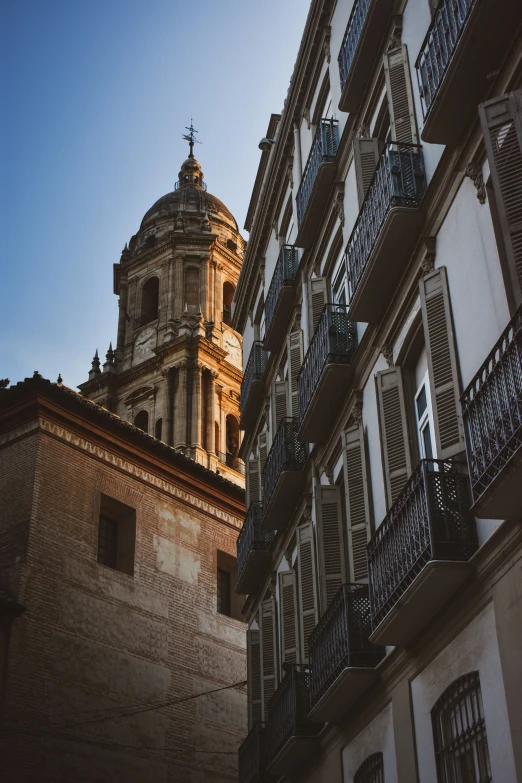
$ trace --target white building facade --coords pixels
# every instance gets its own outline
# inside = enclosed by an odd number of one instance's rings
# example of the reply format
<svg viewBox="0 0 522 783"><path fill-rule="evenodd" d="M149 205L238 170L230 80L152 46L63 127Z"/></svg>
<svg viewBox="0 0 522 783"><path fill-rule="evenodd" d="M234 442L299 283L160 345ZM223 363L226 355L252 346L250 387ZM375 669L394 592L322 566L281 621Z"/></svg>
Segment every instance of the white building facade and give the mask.
<svg viewBox="0 0 522 783"><path fill-rule="evenodd" d="M522 777L522 578L522 6L505 0L398 0L313 0L283 111L271 117L245 226L250 235L235 297L233 325L243 336L244 376L241 393L242 456L247 473L247 515L238 543L238 592L248 595L249 733L239 752L240 783L278 780L343 783L512 783Z"/></svg>

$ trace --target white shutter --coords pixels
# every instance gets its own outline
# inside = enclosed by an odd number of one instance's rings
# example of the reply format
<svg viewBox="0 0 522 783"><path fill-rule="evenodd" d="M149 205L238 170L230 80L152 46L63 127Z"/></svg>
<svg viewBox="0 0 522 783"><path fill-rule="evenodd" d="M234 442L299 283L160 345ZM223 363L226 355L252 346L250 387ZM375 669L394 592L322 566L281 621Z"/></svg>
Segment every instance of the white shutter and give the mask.
<svg viewBox="0 0 522 783"><path fill-rule="evenodd" d="M389 509L404 486L412 470L404 391L400 366L377 373L376 378L380 430L387 503Z"/></svg>
<svg viewBox="0 0 522 783"><path fill-rule="evenodd" d="M335 486L319 486L316 490L316 510L319 556L319 574L321 609L322 615L346 579L343 520L340 488Z"/></svg>
<svg viewBox="0 0 522 783"><path fill-rule="evenodd" d="M259 502L261 498L259 467L259 463L257 458L249 458L247 465L248 473L247 480L248 504L255 502Z"/></svg>
<svg viewBox="0 0 522 783"><path fill-rule="evenodd" d="M371 526L369 486L363 424L350 427L343 435L344 447L344 467L347 519L348 549L350 581L355 582L366 581L368 577L367 556L366 548L371 535Z"/></svg>
<svg viewBox="0 0 522 783"><path fill-rule="evenodd" d="M320 319L323 308L327 301L327 286L325 278L319 278L309 281L309 340L311 341Z"/></svg>
<svg viewBox="0 0 522 783"><path fill-rule="evenodd" d="M268 702L278 686L277 643L276 612L275 599L273 596L261 602L259 615L261 636L262 692L263 717L266 721Z"/></svg>
<svg viewBox="0 0 522 783"><path fill-rule="evenodd" d="M389 52L384 55L384 68L389 107L391 132L391 136L393 141L411 144L417 144L418 140L416 120L407 50L406 44Z"/></svg>
<svg viewBox="0 0 522 783"><path fill-rule="evenodd" d="M503 238L509 272L517 306L522 302L522 90L497 97L479 106L479 113L491 174L499 220Z"/></svg>
<svg viewBox="0 0 522 783"><path fill-rule="evenodd" d="M298 560L298 583L300 626L300 636L301 662L308 662L308 639L318 620L317 584L314 539L312 523L307 523L297 528Z"/></svg>
<svg viewBox="0 0 522 783"><path fill-rule="evenodd" d="M296 586L295 573L292 569L284 572L280 572L278 576L279 584L281 644L281 659L282 663L298 663L298 636L299 626L297 612Z"/></svg>
<svg viewBox="0 0 522 783"><path fill-rule="evenodd" d="M456 455L465 449L462 420L460 410L460 398L457 357L452 321L446 269L442 266L419 281L425 341L428 359L428 365L437 453L438 459L445 459Z"/></svg>
<svg viewBox="0 0 522 783"><path fill-rule="evenodd" d="M289 372L290 394L290 415L294 416L298 416L299 412L298 407L298 392L297 379L303 360L303 349L302 330L290 333L288 340L288 347L287 354L289 358Z"/></svg>
<svg viewBox="0 0 522 783"><path fill-rule="evenodd" d="M267 435L266 431L259 434L258 441L259 460L260 480L260 492L262 496L263 480L264 470L268 452Z"/></svg>
<svg viewBox="0 0 522 783"><path fill-rule="evenodd" d="M262 700L261 677L261 657L260 630L250 629L247 632L247 679L248 701L248 725L250 730L256 724L262 723Z"/></svg>
<svg viewBox="0 0 522 783"><path fill-rule="evenodd" d="M273 425L272 441L279 426L281 419L287 417L287 399L288 389L286 381L276 381L274 384L272 398Z"/></svg>
<svg viewBox="0 0 522 783"><path fill-rule="evenodd" d="M379 151L380 143L378 139L370 138L357 138L353 142L355 171L359 205L361 207L371 182L379 160Z"/></svg>

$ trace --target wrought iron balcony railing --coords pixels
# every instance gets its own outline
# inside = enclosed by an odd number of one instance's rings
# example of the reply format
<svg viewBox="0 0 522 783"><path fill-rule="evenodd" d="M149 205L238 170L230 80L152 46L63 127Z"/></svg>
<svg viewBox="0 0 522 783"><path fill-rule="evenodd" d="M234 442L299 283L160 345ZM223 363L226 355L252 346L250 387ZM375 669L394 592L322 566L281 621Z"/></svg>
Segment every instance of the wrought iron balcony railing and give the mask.
<svg viewBox="0 0 522 783"><path fill-rule="evenodd" d="M268 704L268 717L266 726L268 759L270 764L287 742L293 737L315 736L322 729L322 724L309 721L307 717L310 707L310 676L306 667L293 664L286 673L277 689Z"/></svg>
<svg viewBox="0 0 522 783"><path fill-rule="evenodd" d="M302 471L306 458L305 446L298 440L298 417L286 417L281 420L265 464L263 483L263 496L265 508L269 503L280 476L285 471Z"/></svg>
<svg viewBox="0 0 522 783"><path fill-rule="evenodd" d="M522 305L504 331L491 352L463 394L461 401L465 428L467 457L473 497L476 502L522 446Z"/></svg>
<svg viewBox="0 0 522 783"><path fill-rule="evenodd" d="M373 0L355 0L348 23L339 54L338 59L341 87L341 91L345 84L352 65L359 42L370 4Z"/></svg>
<svg viewBox="0 0 522 783"><path fill-rule="evenodd" d="M416 68L423 113L426 117L439 89L460 37L469 16L477 0L443 0L439 4L420 50L416 63Z"/></svg>
<svg viewBox="0 0 522 783"><path fill-rule="evenodd" d="M298 378L298 399L300 419L304 417L325 367L331 364L351 364L357 345L357 336L355 325L348 317L346 305L326 304L323 310L301 368Z"/></svg>
<svg viewBox="0 0 522 783"><path fill-rule="evenodd" d="M253 344L245 370L241 386L240 395L240 410L242 416L248 402L249 396L252 386L255 381L261 381L267 364L268 354L264 349L262 342L256 340Z"/></svg>
<svg viewBox="0 0 522 783"><path fill-rule="evenodd" d="M426 189L426 180L422 150L421 146L392 142L388 142L385 146L348 242L345 254L346 258L349 298L351 300L363 275L368 260L389 213L395 207L418 209Z"/></svg>
<svg viewBox="0 0 522 783"><path fill-rule="evenodd" d="M264 727L260 725L254 725L239 748L238 753L238 779L239 783L265 783L270 779L266 773L267 760L266 747L266 732Z"/></svg>
<svg viewBox="0 0 522 783"><path fill-rule="evenodd" d="M371 619L368 586L364 584L343 584L309 638L310 688L312 707L318 702L346 667L375 667L384 656L384 648L372 644L369 640L371 629Z"/></svg>
<svg viewBox="0 0 522 783"><path fill-rule="evenodd" d="M421 460L380 526L368 544L368 560L372 625L374 629L400 599L424 567L432 560L447 561L468 561L478 547L475 523L469 512L470 506L469 479L451 461L433 460Z"/></svg>
<svg viewBox="0 0 522 783"><path fill-rule="evenodd" d="M245 466L243 461L237 457L233 456L232 454L216 451L219 462L234 470L242 475L245 475Z"/></svg>
<svg viewBox="0 0 522 783"><path fill-rule="evenodd" d="M333 161L335 157L339 143L338 121L333 119L321 119L319 122L297 194L296 201L298 224L302 222L321 163Z"/></svg>
<svg viewBox="0 0 522 783"><path fill-rule="evenodd" d="M294 246L288 245L282 245L279 256L270 285L265 302L265 328L267 333L269 331L280 294L283 288L292 286L298 267L299 262L298 251Z"/></svg>
<svg viewBox="0 0 522 783"><path fill-rule="evenodd" d="M270 549L271 543L275 535L275 531L265 529L262 524L262 502L252 502L249 507L244 523L237 540L237 548L238 580L240 579L248 556L251 552L258 551L266 552Z"/></svg>

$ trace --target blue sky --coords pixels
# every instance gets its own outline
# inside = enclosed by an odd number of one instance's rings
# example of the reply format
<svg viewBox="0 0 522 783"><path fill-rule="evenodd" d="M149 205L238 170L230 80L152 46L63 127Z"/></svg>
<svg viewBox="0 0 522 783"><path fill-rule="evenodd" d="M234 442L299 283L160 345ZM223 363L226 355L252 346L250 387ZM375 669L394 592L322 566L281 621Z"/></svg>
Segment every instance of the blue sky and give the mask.
<svg viewBox="0 0 522 783"><path fill-rule="evenodd" d="M172 187L188 148L181 136L192 115L202 143L196 150L210 190L230 208L242 228L259 160L258 141L265 133L271 113L281 111L311 0L201 0L197 3L169 0L0 0L2 64L1 182L0 375L15 383L37 370L54 381L60 371L66 384L73 387L86 379L95 347L102 357L116 336L117 298L112 292L112 267L149 207Z"/></svg>

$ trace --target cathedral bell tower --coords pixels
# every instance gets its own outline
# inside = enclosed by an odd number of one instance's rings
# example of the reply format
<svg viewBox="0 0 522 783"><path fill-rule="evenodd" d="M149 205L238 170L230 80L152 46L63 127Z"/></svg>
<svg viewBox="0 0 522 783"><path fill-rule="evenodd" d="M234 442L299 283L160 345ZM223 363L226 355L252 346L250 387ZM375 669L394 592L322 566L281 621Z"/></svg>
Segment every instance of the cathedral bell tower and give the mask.
<svg viewBox="0 0 522 783"><path fill-rule="evenodd" d="M103 365L96 350L88 380L79 387L83 394L195 460L243 485L243 466L237 456L239 448L239 394L242 375L242 338L230 325L230 309L241 266L245 244L233 216L220 200L208 193L201 166L193 154L195 130L189 129L190 155L183 163L173 191L160 198L144 216L139 230L125 246L119 263L114 265L114 293L119 296L119 316L116 346L110 345Z"/></svg>

